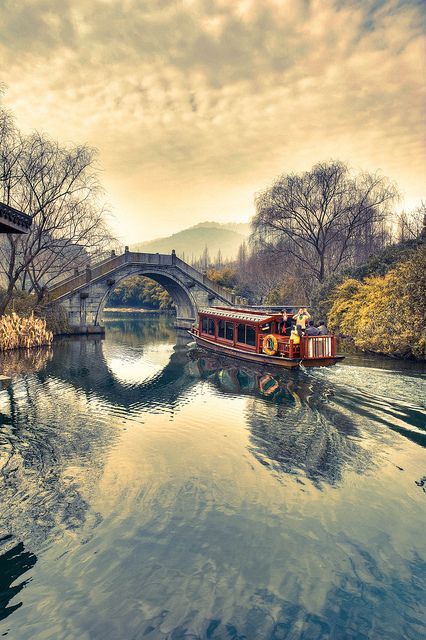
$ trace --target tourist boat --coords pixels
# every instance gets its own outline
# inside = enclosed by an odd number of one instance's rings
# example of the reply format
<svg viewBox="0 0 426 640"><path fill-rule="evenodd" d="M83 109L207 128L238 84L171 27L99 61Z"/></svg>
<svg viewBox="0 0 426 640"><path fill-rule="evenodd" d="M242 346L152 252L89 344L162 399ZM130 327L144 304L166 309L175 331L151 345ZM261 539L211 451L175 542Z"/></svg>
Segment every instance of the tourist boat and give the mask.
<svg viewBox="0 0 426 640"><path fill-rule="evenodd" d="M294 368L300 365L307 367L329 366L336 363L344 357L336 354L336 339L334 335L316 336L301 336L300 344L296 344L288 337L279 333L280 314L252 310L223 307L210 307L201 309L198 314L198 323L193 326L190 332L198 346L207 348L242 360L271 365L283 366L287 368Z"/></svg>

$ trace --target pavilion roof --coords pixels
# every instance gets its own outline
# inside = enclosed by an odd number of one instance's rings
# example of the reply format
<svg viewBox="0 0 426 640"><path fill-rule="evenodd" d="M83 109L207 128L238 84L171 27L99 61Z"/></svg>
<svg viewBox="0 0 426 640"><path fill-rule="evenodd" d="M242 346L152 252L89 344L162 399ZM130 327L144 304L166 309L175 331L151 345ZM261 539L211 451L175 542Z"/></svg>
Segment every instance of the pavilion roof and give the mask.
<svg viewBox="0 0 426 640"><path fill-rule="evenodd" d="M0 202L0 233L23 233L28 232L31 226L32 221L32 217L10 206Z"/></svg>

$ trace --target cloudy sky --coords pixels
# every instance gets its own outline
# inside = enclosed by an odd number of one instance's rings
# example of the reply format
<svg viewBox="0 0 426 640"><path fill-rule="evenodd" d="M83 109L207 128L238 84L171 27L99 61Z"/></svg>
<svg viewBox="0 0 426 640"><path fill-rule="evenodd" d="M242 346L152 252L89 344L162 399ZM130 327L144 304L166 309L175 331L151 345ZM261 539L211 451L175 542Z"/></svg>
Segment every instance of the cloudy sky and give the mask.
<svg viewBox="0 0 426 640"><path fill-rule="evenodd" d="M114 217L114 228L125 242L148 239L175 231L204 220L247 221L253 214L253 195L280 173L309 169L317 160L345 159L356 169L378 170L397 181L408 209L426 199L425 50L426 5L417 0L91 0L0 0L0 78L8 87L2 103L14 112L18 126L25 131L42 130L64 143L87 143L98 148L101 177Z"/></svg>

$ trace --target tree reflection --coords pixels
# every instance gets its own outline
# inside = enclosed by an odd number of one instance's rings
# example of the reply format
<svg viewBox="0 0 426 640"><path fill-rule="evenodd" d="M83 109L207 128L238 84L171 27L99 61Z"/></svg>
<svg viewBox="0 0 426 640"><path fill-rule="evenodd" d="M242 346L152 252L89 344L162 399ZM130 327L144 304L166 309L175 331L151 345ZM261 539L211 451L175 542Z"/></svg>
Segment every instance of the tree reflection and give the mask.
<svg viewBox="0 0 426 640"><path fill-rule="evenodd" d="M108 315L106 315L107 331L107 339L113 341L115 345L120 345L135 346L139 347L143 344L151 344L154 342L174 342L176 334L176 329L174 328L175 316L173 313L167 313L157 314L153 313L133 314L127 311L122 318L119 314L114 314L113 319L108 319Z"/></svg>
<svg viewBox="0 0 426 640"><path fill-rule="evenodd" d="M89 508L87 499L95 478L100 476L103 466L103 452L111 443L115 435L112 427L105 425L88 398L70 385L51 378L40 379L40 373L15 378L13 384L1 394L0 433L0 493L1 497L0 520L0 529L30 543L32 549L37 549L42 542L53 535L60 537L67 531L77 530L85 522ZM91 514L92 518L97 519L97 514Z"/></svg>
<svg viewBox="0 0 426 640"><path fill-rule="evenodd" d="M0 354L0 369L3 375L10 376L19 374L32 373L39 371L45 368L47 364L53 357L53 348L50 346L28 349L14 349Z"/></svg>
<svg viewBox="0 0 426 640"><path fill-rule="evenodd" d="M29 581L29 577L19 582L18 581L21 577L34 566L37 560L37 556L26 550L22 542L15 543L11 535L0 538L0 621L11 615L14 611L22 606L22 602L15 603L14 605L8 606L10 602L26 585Z"/></svg>

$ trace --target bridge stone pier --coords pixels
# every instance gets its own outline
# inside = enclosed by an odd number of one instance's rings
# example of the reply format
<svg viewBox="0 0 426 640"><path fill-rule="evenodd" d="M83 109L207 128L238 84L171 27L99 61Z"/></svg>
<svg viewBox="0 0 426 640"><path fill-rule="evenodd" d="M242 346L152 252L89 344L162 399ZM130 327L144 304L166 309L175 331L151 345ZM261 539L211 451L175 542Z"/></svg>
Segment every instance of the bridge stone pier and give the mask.
<svg viewBox="0 0 426 640"><path fill-rule="evenodd" d="M205 306L226 306L240 303L240 300L223 288L210 280L204 275L177 257L174 252L170 254L155 254L132 252L126 248L124 254L118 255L112 252L111 257L95 265L86 267L85 271L63 281L50 288L48 294L49 303L60 304L67 314L69 323L75 333L99 333L103 332L102 319L103 311L108 302L110 294L121 280L134 275L146 276L162 285L172 298L176 307L176 326L180 328L189 328L195 319L199 308Z"/></svg>

